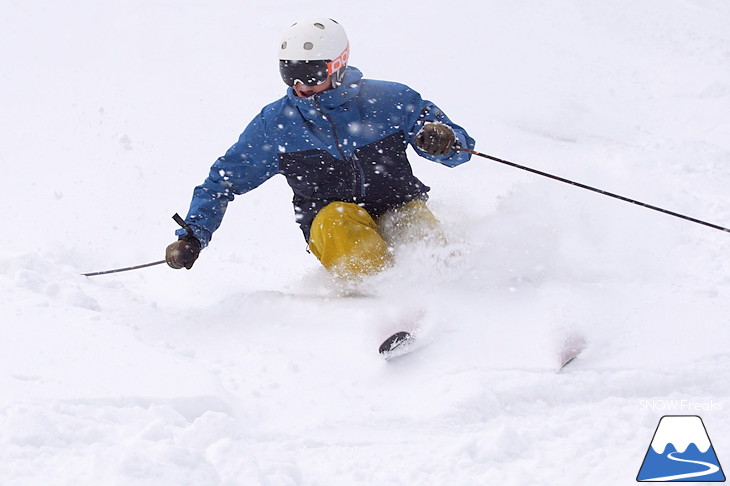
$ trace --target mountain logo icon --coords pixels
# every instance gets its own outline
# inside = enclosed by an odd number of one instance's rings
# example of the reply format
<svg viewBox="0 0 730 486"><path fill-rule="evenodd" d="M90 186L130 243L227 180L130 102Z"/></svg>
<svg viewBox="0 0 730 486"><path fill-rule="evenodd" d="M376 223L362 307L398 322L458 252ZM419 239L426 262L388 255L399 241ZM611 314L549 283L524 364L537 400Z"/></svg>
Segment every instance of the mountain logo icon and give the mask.
<svg viewBox="0 0 730 486"><path fill-rule="evenodd" d="M702 420L699 416L672 416L668 415L661 418L637 476L637 482L668 482L673 481L724 482L726 478L723 471Z"/></svg>

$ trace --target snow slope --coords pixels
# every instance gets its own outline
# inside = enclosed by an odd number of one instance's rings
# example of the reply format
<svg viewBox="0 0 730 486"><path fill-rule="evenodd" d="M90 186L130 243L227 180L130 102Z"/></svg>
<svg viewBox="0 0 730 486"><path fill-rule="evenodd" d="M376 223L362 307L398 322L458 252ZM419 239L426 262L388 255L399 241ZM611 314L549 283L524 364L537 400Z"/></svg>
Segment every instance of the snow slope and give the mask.
<svg viewBox="0 0 730 486"><path fill-rule="evenodd" d="M4 211L0 265L0 477L3 485L483 485L632 484L662 414L701 414L721 463L730 463L730 351L730 235L636 207L480 159L453 170L413 157L414 171L433 188L430 205L450 233L450 247L402 246L396 267L361 284L358 295L345 296L304 249L284 179L276 178L231 205L222 228L191 271L173 271L164 266L89 279L78 274L161 259L176 226L169 216L186 211L192 189L263 104L283 95L274 54L281 30L305 13L300 2L150 1L47 2L0 1L1 164ZM438 104L478 140L478 150L730 227L730 4L705 0L469 2L342 2L324 0L315 9L342 22L352 41L352 62L369 77L404 81ZM386 334L416 320L426 347L388 364L374 352ZM589 347L564 373L554 373L560 341L575 332L584 335Z"/></svg>

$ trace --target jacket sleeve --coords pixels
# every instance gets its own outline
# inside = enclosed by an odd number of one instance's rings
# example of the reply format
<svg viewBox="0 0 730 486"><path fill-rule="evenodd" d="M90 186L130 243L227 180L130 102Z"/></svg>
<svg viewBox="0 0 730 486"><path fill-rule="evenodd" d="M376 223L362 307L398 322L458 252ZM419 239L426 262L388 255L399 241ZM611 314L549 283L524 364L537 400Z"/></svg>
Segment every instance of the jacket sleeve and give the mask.
<svg viewBox="0 0 730 486"><path fill-rule="evenodd" d="M209 244L213 233L220 226L228 204L237 195L241 195L254 189L273 176L278 173L278 160L276 150L267 140L267 132L262 112L247 127L233 146L213 164L205 181L194 189L189 211L185 219L204 249ZM175 232L180 236L185 235L185 230L180 229Z"/></svg>
<svg viewBox="0 0 730 486"><path fill-rule="evenodd" d="M454 131L458 145L474 150L475 140L469 136L465 129L450 120L446 114L433 103L427 100L423 100L420 94L408 87L404 93L406 99L405 124L408 129L406 133L406 138L420 156L440 163L449 167L454 167L470 160L471 154L463 152L452 152L447 155L434 156L420 150L414 143L415 137L426 122L440 122L449 125Z"/></svg>

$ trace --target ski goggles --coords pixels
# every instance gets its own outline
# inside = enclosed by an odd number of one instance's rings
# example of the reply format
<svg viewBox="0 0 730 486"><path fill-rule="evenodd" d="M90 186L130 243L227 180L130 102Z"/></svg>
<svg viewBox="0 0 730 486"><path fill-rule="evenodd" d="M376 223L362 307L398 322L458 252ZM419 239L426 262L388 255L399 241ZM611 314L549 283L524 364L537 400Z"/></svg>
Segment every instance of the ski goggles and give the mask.
<svg viewBox="0 0 730 486"><path fill-rule="evenodd" d="M292 86L298 81L307 86L315 86L323 84L327 79L330 74L329 69L329 65L330 61L322 60L309 61L287 60L280 60L280 73L285 85Z"/></svg>

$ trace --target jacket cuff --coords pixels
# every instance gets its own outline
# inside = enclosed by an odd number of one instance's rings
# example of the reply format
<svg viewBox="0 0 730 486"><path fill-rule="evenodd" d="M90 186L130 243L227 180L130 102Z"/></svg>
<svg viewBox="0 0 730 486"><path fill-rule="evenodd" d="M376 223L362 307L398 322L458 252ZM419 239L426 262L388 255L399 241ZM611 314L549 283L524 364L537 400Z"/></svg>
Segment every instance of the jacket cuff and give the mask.
<svg viewBox="0 0 730 486"><path fill-rule="evenodd" d="M196 240L200 243L201 249L207 247L212 237L211 233L198 226L193 224L189 224L190 229L191 229ZM186 230L181 228L174 233L181 239L188 239L190 238Z"/></svg>

